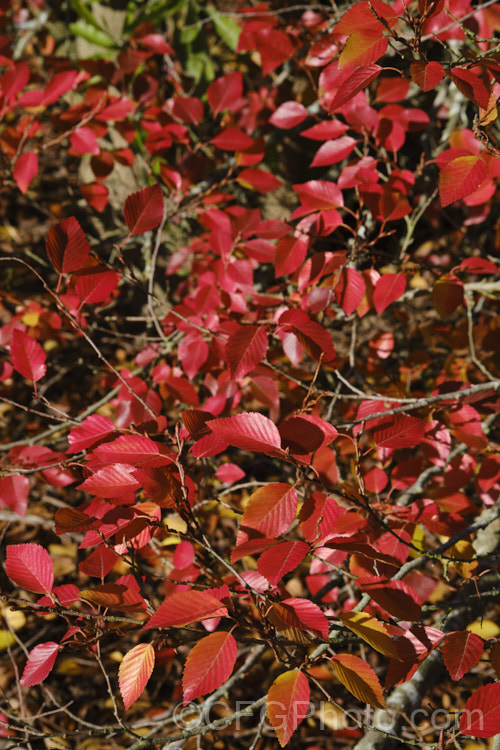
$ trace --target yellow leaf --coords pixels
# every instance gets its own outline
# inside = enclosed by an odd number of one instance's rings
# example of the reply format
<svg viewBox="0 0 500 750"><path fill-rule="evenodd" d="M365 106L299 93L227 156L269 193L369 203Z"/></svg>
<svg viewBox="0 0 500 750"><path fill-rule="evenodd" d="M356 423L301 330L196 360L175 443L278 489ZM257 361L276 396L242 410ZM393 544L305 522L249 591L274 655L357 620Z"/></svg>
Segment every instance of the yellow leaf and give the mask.
<svg viewBox="0 0 500 750"><path fill-rule="evenodd" d="M0 630L0 651L6 650L15 643L15 637L10 631L6 630Z"/></svg>
<svg viewBox="0 0 500 750"><path fill-rule="evenodd" d="M494 637L498 637L500 633L500 628L494 621L490 620L478 620L470 624L466 628L466 630L475 634L486 640L486 639Z"/></svg>
<svg viewBox="0 0 500 750"><path fill-rule="evenodd" d="M396 643L394 642L383 624L374 617L364 612L347 612L339 615L339 619L352 631L368 643L376 650L384 655L398 659L398 651Z"/></svg>
<svg viewBox="0 0 500 750"><path fill-rule="evenodd" d="M383 708L385 704L381 685L373 669L364 661L358 657L350 654L338 654L332 658L332 664L336 675L341 683L360 701L379 708Z"/></svg>

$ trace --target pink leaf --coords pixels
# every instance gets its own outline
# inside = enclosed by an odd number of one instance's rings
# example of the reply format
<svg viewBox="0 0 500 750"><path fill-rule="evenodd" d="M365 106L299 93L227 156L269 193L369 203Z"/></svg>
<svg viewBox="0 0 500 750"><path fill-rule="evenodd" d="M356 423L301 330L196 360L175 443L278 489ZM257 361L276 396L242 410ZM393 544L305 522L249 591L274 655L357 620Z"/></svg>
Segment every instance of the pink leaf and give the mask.
<svg viewBox="0 0 500 750"><path fill-rule="evenodd" d="M38 172L38 158L36 153L28 151L21 154L16 161L13 170L13 177L22 193L26 193L29 185Z"/></svg>
<svg viewBox="0 0 500 750"><path fill-rule="evenodd" d="M274 586L278 584L282 577L296 568L302 561L309 551L309 545L302 541L292 542L282 542L274 546L262 554L258 562L258 571L262 575Z"/></svg>
<svg viewBox="0 0 500 750"><path fill-rule="evenodd" d="M247 412L230 417L211 420L206 423L210 430L219 438L230 445L245 450L282 455L280 434L275 424L268 418L258 412Z"/></svg>
<svg viewBox="0 0 500 750"><path fill-rule="evenodd" d="M100 153L100 149L95 132L91 128L81 127L73 132L70 137L71 146L74 151L79 154L89 154L97 155Z"/></svg>
<svg viewBox="0 0 500 750"><path fill-rule="evenodd" d="M376 283L373 297L374 307L379 315L393 302L401 297L406 288L406 278L401 272L396 274L385 274L380 277Z"/></svg>
<svg viewBox="0 0 500 750"><path fill-rule="evenodd" d="M149 643L139 643L125 654L119 668L119 684L120 690L126 711L136 701L144 689L150 677L154 667L155 661L155 654L153 645Z"/></svg>
<svg viewBox="0 0 500 750"><path fill-rule="evenodd" d="M28 591L36 593L49 594L52 590L54 580L53 563L47 550L40 545L33 543L8 545L7 550L5 567L8 577L18 586Z"/></svg>
<svg viewBox="0 0 500 750"><path fill-rule="evenodd" d="M232 484L238 481L244 477L245 473L240 467L233 463L227 463L220 465L215 474L218 480L225 483Z"/></svg>
<svg viewBox="0 0 500 750"><path fill-rule="evenodd" d="M13 333L10 348L11 362L13 367L24 377L31 380L35 383L45 375L46 371L46 355L41 345L27 334L16 328Z"/></svg>
<svg viewBox="0 0 500 750"><path fill-rule="evenodd" d="M28 503L28 498L30 486L29 479L24 475L14 474L0 479L0 507L6 506L16 513L21 516L25 515Z"/></svg>
<svg viewBox="0 0 500 750"><path fill-rule="evenodd" d="M187 658L184 669L183 682L184 705L198 697L211 692L225 683L232 673L237 654L237 644L231 633L219 631L211 634L201 639L193 648Z"/></svg>
<svg viewBox="0 0 500 750"><path fill-rule="evenodd" d="M306 630L319 634L324 640L328 640L329 632L328 620L318 605L308 599L302 598L290 598L281 600L280 604L286 605L292 608Z"/></svg>
<svg viewBox="0 0 500 750"><path fill-rule="evenodd" d="M301 103L294 101L287 101L280 105L269 119L269 122L276 127L284 129L289 129L294 127L304 121L308 115L307 109Z"/></svg>
<svg viewBox="0 0 500 750"><path fill-rule="evenodd" d="M300 670L294 669L283 673L275 679L268 692L266 702L268 719L276 732L279 743L282 748L287 744L296 728L308 713L310 696L310 690L307 678Z"/></svg>
<svg viewBox="0 0 500 750"><path fill-rule="evenodd" d="M482 655L484 647L484 641L477 635L467 631L457 631L447 635L442 651L445 664L451 678L456 681L461 679L463 675L477 663Z"/></svg>
<svg viewBox="0 0 500 750"><path fill-rule="evenodd" d="M126 224L130 234L135 235L142 234L153 230L158 227L162 220L164 215L164 201L162 192L159 185L154 185L143 189L128 196L125 202L124 209L124 216Z"/></svg>
<svg viewBox="0 0 500 750"><path fill-rule="evenodd" d="M76 270L82 267L90 252L90 245L78 221L73 217L69 217L50 228L47 234L46 241L46 249L48 256L56 270L60 273L68 273Z"/></svg>
<svg viewBox="0 0 500 750"><path fill-rule="evenodd" d="M342 136L334 140L326 141L318 150L310 166L313 167L325 166L340 162L348 156L353 150L357 142L355 139L349 136Z"/></svg>
<svg viewBox="0 0 500 750"><path fill-rule="evenodd" d="M463 735L476 737L488 738L500 733L500 682L492 682L481 687L472 694L466 703L460 719L460 731Z"/></svg>
<svg viewBox="0 0 500 750"><path fill-rule="evenodd" d="M229 337L226 346L226 357L230 366L231 376L235 379L240 379L262 362L267 350L268 344L267 336L263 327L251 326L241 326L236 332Z"/></svg>
<svg viewBox="0 0 500 750"><path fill-rule="evenodd" d="M34 647L30 652L20 682L21 686L33 686L43 682L51 671L54 665L59 649L59 644L52 642L45 642Z"/></svg>

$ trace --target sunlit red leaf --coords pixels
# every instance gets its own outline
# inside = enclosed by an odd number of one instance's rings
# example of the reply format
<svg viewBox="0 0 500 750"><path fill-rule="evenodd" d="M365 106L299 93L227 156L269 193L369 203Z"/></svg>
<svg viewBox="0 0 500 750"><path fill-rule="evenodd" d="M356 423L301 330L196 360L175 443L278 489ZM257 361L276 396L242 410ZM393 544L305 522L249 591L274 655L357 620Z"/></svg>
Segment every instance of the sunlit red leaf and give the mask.
<svg viewBox="0 0 500 750"><path fill-rule="evenodd" d="M266 701L267 713L270 722L276 732L281 748L286 745L297 727L307 714L309 706L310 690L307 678L300 670L294 669L281 674L275 679L268 692Z"/></svg>
<svg viewBox="0 0 500 750"><path fill-rule="evenodd" d="M424 91L429 91L436 87L440 82L444 75L444 70L441 64L437 61L425 62L423 59L415 62L411 63L410 68L411 77L416 84Z"/></svg>
<svg viewBox="0 0 500 750"><path fill-rule="evenodd" d="M379 74L382 69L379 65L367 65L358 69L343 82L339 88L329 106L329 113L339 109L363 89L369 85Z"/></svg>
<svg viewBox="0 0 500 750"><path fill-rule="evenodd" d="M253 144L253 139L243 131L237 128L226 128L212 139L212 144L221 150L232 151L237 151L247 149Z"/></svg>
<svg viewBox="0 0 500 750"><path fill-rule="evenodd" d="M384 55L388 45L388 40L383 34L383 27L379 29L366 29L354 32L349 36L342 52L339 58L338 67L342 68L350 66L368 66Z"/></svg>
<svg viewBox="0 0 500 750"><path fill-rule="evenodd" d="M38 157L36 153L28 151L21 154L16 161L13 170L13 176L17 185L23 194L26 192L31 182L38 172Z"/></svg>
<svg viewBox="0 0 500 750"><path fill-rule="evenodd" d="M375 707L384 707L384 699L381 685L376 674L370 665L358 657L350 654L343 653L332 656L332 664L336 675L345 687L360 701Z"/></svg>
<svg viewBox="0 0 500 750"><path fill-rule="evenodd" d="M266 75L277 67L291 58L295 49L288 35L282 31L266 26L259 30L255 36L257 49L261 57L261 62L262 74Z"/></svg>
<svg viewBox="0 0 500 750"><path fill-rule="evenodd" d="M425 421L414 417L402 414L398 414L386 419L373 430L374 439L377 446L387 448L396 448L411 447L415 446L424 435L426 426Z"/></svg>
<svg viewBox="0 0 500 750"><path fill-rule="evenodd" d="M98 456L103 462L111 464L126 464L130 466L162 466L171 463L172 459L167 456L168 450L161 444L144 435L132 434L122 435L110 442L102 443L93 451L93 455Z"/></svg>
<svg viewBox="0 0 500 750"><path fill-rule="evenodd" d="M41 345L34 339L19 329L15 329L13 333L10 348L11 362L13 367L24 377L31 380L35 383L45 375L46 371L46 355Z"/></svg>
<svg viewBox="0 0 500 750"><path fill-rule="evenodd" d="M237 176L237 182L244 187L247 187L253 189L262 194L266 194L276 189L282 185L282 182L270 172L257 168L246 168Z"/></svg>
<svg viewBox="0 0 500 750"><path fill-rule="evenodd" d="M228 444L245 450L276 454L282 454L280 434L276 426L268 417L256 412L246 412L230 417L207 421L207 425L214 434Z"/></svg>
<svg viewBox="0 0 500 750"><path fill-rule="evenodd" d="M230 109L241 98L243 90L243 81L241 72L237 71L221 77L216 80L208 86L207 93L207 98L210 105L215 114L217 114L225 109Z"/></svg>
<svg viewBox="0 0 500 750"><path fill-rule="evenodd" d="M101 440L109 436L115 430L115 426L111 419L105 416L96 414L85 418L80 425L72 429L68 436L69 447L66 453L77 453L93 446Z"/></svg>
<svg viewBox="0 0 500 750"><path fill-rule="evenodd" d="M375 309L379 315L393 302L400 298L406 289L406 277L400 272L395 274L385 274L380 277L376 283L373 295L373 301Z"/></svg>
<svg viewBox="0 0 500 750"><path fill-rule="evenodd" d="M193 379L206 361L209 355L209 346L198 332L194 332L184 336L178 346L178 353L179 359L188 378Z"/></svg>
<svg viewBox="0 0 500 750"><path fill-rule="evenodd" d="M203 591L190 590L171 594L162 604L144 627L144 629L173 627L179 627L214 617L221 617L227 615L227 610L216 597Z"/></svg>
<svg viewBox="0 0 500 750"><path fill-rule="evenodd" d="M131 235L138 235L151 231L157 228L163 219L164 211L164 201L162 192L160 186L156 185L147 187L128 196L125 202L124 209L124 216L126 224Z"/></svg>
<svg viewBox="0 0 500 750"><path fill-rule="evenodd" d="M340 162L348 156L353 150L357 142L352 136L342 136L334 140L326 141L318 150L310 166L313 167L325 166Z"/></svg>
<svg viewBox="0 0 500 750"><path fill-rule="evenodd" d="M299 268L305 260L309 243L308 238L284 237L276 244L275 261L275 273L277 277L291 274Z"/></svg>
<svg viewBox="0 0 500 750"><path fill-rule="evenodd" d="M99 545L87 558L79 563L79 571L86 575L103 579L110 572L119 558L118 554L114 550L103 545Z"/></svg>
<svg viewBox="0 0 500 750"><path fill-rule="evenodd" d="M153 645L149 643L139 643L125 654L119 668L119 684L120 690L124 704L126 710L136 701L144 689L150 677L154 667L155 661L155 654Z"/></svg>
<svg viewBox="0 0 500 750"><path fill-rule="evenodd" d="M268 344L267 336L264 328L255 326L242 326L233 334L229 338L226 344L226 354L227 360L230 366L231 375L236 379L240 379L262 362L267 350Z"/></svg>
<svg viewBox="0 0 500 750"><path fill-rule="evenodd" d="M140 487L140 484L133 475L134 467L120 463L114 463L99 470L86 479L78 488L92 494L107 498L122 497L129 494Z"/></svg>
<svg viewBox="0 0 500 750"><path fill-rule="evenodd" d="M285 483L272 483L257 489L250 497L246 506L241 522L241 527L249 527L261 532L267 537L276 537L285 532L293 521L297 509L298 497L294 487Z"/></svg>
<svg viewBox="0 0 500 750"><path fill-rule="evenodd" d="M225 683L232 673L237 654L237 642L230 632L217 631L203 638L193 647L186 660L183 675L183 685L184 705L198 697L211 692Z"/></svg>
<svg viewBox="0 0 500 750"><path fill-rule="evenodd" d="M29 480L27 476L20 474L13 474L0 479L0 507L8 507L15 513L21 516L25 515L28 503L28 498L30 486Z"/></svg>
<svg viewBox="0 0 500 750"><path fill-rule="evenodd" d="M481 687L472 694L466 703L460 719L460 731L463 735L484 738L492 737L500 733L500 682L492 682Z"/></svg>
<svg viewBox="0 0 500 750"><path fill-rule="evenodd" d="M49 257L56 270L60 273L68 273L79 269L84 263L90 252L90 245L78 221L73 217L69 217L50 228L47 234L46 241L46 250Z"/></svg>
<svg viewBox="0 0 500 750"><path fill-rule="evenodd" d="M17 586L31 592L45 594L49 594L52 590L54 579L53 562L47 550L39 544L31 543L8 545L6 549L6 556L5 569L8 576Z"/></svg>
<svg viewBox="0 0 500 750"><path fill-rule="evenodd" d="M456 681L461 679L463 675L477 663L482 655L484 647L484 641L477 635L468 631L457 631L447 635L442 651L445 664L451 678Z"/></svg>
<svg viewBox="0 0 500 750"><path fill-rule="evenodd" d="M284 129L289 129L294 127L304 121L308 115L308 111L301 103L294 101L287 101L280 105L269 119L269 122L276 127Z"/></svg>
<svg viewBox="0 0 500 750"><path fill-rule="evenodd" d="M361 302L366 292L366 287L364 279L360 272L354 268L349 266L342 269L340 279L335 288L335 293L338 304L341 306L346 315L352 314Z"/></svg>
<svg viewBox="0 0 500 750"><path fill-rule="evenodd" d="M398 18L398 14L392 9L390 5L380 0L362 0L354 5L350 6L342 16L335 28L335 32L340 34L347 35L362 29L376 29L381 31L386 27L380 19L384 19L390 27L394 26Z"/></svg>
<svg viewBox="0 0 500 750"><path fill-rule="evenodd" d="M258 564L258 572L268 580L271 585L277 585L283 576L295 569L302 561L309 551L309 545L304 542L299 541L295 542L290 541L281 543L264 552L259 559Z"/></svg>
<svg viewBox="0 0 500 750"><path fill-rule="evenodd" d="M100 153L100 149L95 132L91 128L85 127L79 127L70 135L70 141L73 151L79 154L90 154L97 155Z"/></svg>
<svg viewBox="0 0 500 750"><path fill-rule="evenodd" d="M305 183L292 185L294 190L299 197L304 207L307 207L310 211L327 210L340 207L344 204L342 192L335 183L318 180L311 180Z"/></svg>
<svg viewBox="0 0 500 750"><path fill-rule="evenodd" d="M300 622L302 628L308 630L317 634L325 640L328 640L329 630L328 620L318 605L310 600L302 598L295 597L281 600L280 604L291 607Z"/></svg>
<svg viewBox="0 0 500 750"><path fill-rule="evenodd" d="M461 156L450 161L440 169L439 184L439 188L441 205L444 207L456 201L464 198L474 192L488 176L488 167L481 155L472 155L468 156Z"/></svg>
<svg viewBox="0 0 500 750"><path fill-rule="evenodd" d="M20 682L21 686L33 686L42 683L50 673L56 660L59 648L59 644L50 641L35 646L30 652Z"/></svg>

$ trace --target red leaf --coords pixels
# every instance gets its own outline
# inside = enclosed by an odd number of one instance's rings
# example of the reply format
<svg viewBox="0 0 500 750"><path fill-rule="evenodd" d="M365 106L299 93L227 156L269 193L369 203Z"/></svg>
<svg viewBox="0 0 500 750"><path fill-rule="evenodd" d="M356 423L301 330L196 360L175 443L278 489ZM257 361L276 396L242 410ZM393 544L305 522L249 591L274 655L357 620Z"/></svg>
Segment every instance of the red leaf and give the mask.
<svg viewBox="0 0 500 750"><path fill-rule="evenodd" d="M84 600L89 601L99 606L114 609L125 612L141 612L145 610L147 605L140 593L132 588L128 585L120 583L108 583L80 591L80 597Z"/></svg>
<svg viewBox="0 0 500 750"><path fill-rule="evenodd" d="M342 207L344 204L342 192L335 183L331 182L316 180L311 180L305 183L292 185L294 190L299 197L303 206L307 208L310 212L326 210Z"/></svg>
<svg viewBox="0 0 500 750"><path fill-rule="evenodd" d="M68 436L69 447L66 452L70 454L79 452L93 446L101 440L109 436L115 429L115 425L109 417L95 414L85 418L80 425L72 429Z"/></svg>
<svg viewBox="0 0 500 750"><path fill-rule="evenodd" d="M106 575L111 571L119 557L119 556L113 549L100 545L84 560L79 563L79 569L84 575L100 578L102 581Z"/></svg>
<svg viewBox="0 0 500 750"><path fill-rule="evenodd" d="M339 109L363 89L369 85L379 74L383 67L376 65L367 65L357 70L342 83L330 104L329 110L329 114L333 111Z"/></svg>
<svg viewBox="0 0 500 750"><path fill-rule="evenodd" d="M8 545L6 549L6 560L5 567L8 577L18 586L28 591L36 593L47 594L51 592L54 580L53 563L46 549L36 543L26 543L28 544Z"/></svg>
<svg viewBox="0 0 500 750"><path fill-rule="evenodd" d="M463 735L476 737L488 738L500 733L500 682L494 682L482 686L470 696L466 703L460 719L460 731Z"/></svg>
<svg viewBox="0 0 500 750"><path fill-rule="evenodd" d="M414 447L423 438L426 426L426 422L420 419L408 415L397 414L381 422L373 431L374 439L377 446L385 448L393 448Z"/></svg>
<svg viewBox="0 0 500 750"><path fill-rule="evenodd" d="M301 344L312 358L325 363L332 363L335 359L335 352L331 335L318 323L310 319L306 313L298 310L290 310L283 313L279 319L279 324L289 326Z"/></svg>
<svg viewBox="0 0 500 750"><path fill-rule="evenodd" d="M38 172L38 158L36 153L27 151L21 154L16 161L13 170L13 177L22 193L26 193L29 185Z"/></svg>
<svg viewBox="0 0 500 750"><path fill-rule="evenodd" d="M449 72L449 76L456 86L462 93L479 107L483 109L487 109L490 95L487 88L479 76L467 68L461 67L453 67Z"/></svg>
<svg viewBox="0 0 500 750"><path fill-rule="evenodd" d="M203 591L189 590L175 593L166 598L164 602L146 624L143 629L171 627L180 627L214 617L221 617L227 615L227 610L215 596Z"/></svg>
<svg viewBox="0 0 500 750"><path fill-rule="evenodd" d="M324 640L328 640L329 632L328 620L318 605L308 599L300 598L281 599L280 604L290 606L306 630L319 634Z"/></svg>
<svg viewBox="0 0 500 750"><path fill-rule="evenodd" d="M289 129L294 127L304 121L309 114L306 108L298 102L294 101L287 101L280 105L269 119L268 122L277 127L284 129Z"/></svg>
<svg viewBox="0 0 500 750"><path fill-rule="evenodd" d="M132 434L128 434L120 436L111 442L107 442L100 445L95 449L93 455L98 456L105 463L114 464L126 464L137 467L152 466L163 466L172 462L172 459L165 455L168 452L163 445L152 440L148 437L144 435Z"/></svg>
<svg viewBox="0 0 500 750"><path fill-rule="evenodd" d="M90 252L90 245L78 221L73 217L69 217L50 228L47 234L46 241L46 251L55 269L60 273L68 273L81 268Z"/></svg>
<svg viewBox="0 0 500 750"><path fill-rule="evenodd" d="M230 445L246 450L282 455L281 442L279 432L275 424L268 418L258 412L246 412L230 417L211 420L206 423L210 430L219 438Z"/></svg>
<svg viewBox="0 0 500 750"><path fill-rule="evenodd" d="M319 426L309 421L302 416L295 416L284 420L278 427L280 433L283 449L289 449L294 455L302 455L310 453L316 450L322 445L325 440L325 435Z"/></svg>
<svg viewBox="0 0 500 750"><path fill-rule="evenodd" d="M352 33L348 38L343 50L338 61L338 69L354 65L358 67L363 66L365 70L367 66L374 62L384 55L388 45L388 40L383 34L383 27L379 29L366 29Z"/></svg>
<svg viewBox="0 0 500 750"><path fill-rule="evenodd" d="M464 674L478 662L482 655L484 647L483 640L476 634L466 631L457 631L447 635L442 651L445 664L451 678L456 681L460 680Z"/></svg>
<svg viewBox="0 0 500 750"><path fill-rule="evenodd" d="M375 309L379 315L393 302L401 297L406 288L406 277L400 272L395 274L385 274L380 277L376 283L373 295L373 301Z"/></svg>
<svg viewBox="0 0 500 750"><path fill-rule="evenodd" d="M104 266L98 265L79 273L75 287L75 291L82 304L97 304L106 301L117 286L121 278L119 274L115 272L107 270Z"/></svg>
<svg viewBox="0 0 500 750"><path fill-rule="evenodd" d="M243 81L241 72L238 71L221 77L209 85L207 91L207 97L210 105L215 114L217 114L225 109L230 109L241 98L243 90Z"/></svg>
<svg viewBox="0 0 500 750"><path fill-rule="evenodd" d="M233 334L229 338L226 344L226 357L230 367L231 376L235 379L239 379L243 377L261 363L265 356L268 345L268 341L267 336L263 327L251 326L242 326Z"/></svg>
<svg viewBox="0 0 500 750"><path fill-rule="evenodd" d="M364 279L360 272L356 269L351 267L345 267L342 271L340 280L335 289L336 298L346 315L352 314L361 302L366 292L366 287Z"/></svg>
<svg viewBox="0 0 500 750"><path fill-rule="evenodd" d="M266 701L267 713L270 722L276 732L279 743L283 747L287 744L295 730L308 713L310 696L310 690L307 678L300 670L294 669L283 673L275 679L268 692Z"/></svg>
<svg viewBox="0 0 500 750"><path fill-rule="evenodd" d="M481 155L471 155L469 156L461 156L450 161L440 170L439 181L439 188L441 205L444 207L471 194L478 188L488 175L488 167Z"/></svg>
<svg viewBox="0 0 500 750"><path fill-rule="evenodd" d="M68 70L55 74L44 89L43 105L46 106L55 102L65 93L73 88L79 74L77 70Z"/></svg>
<svg viewBox="0 0 500 750"><path fill-rule="evenodd" d="M340 514L340 509L335 500L321 493L315 492L311 497L307 498L301 509L299 516L301 533L306 541L312 543L325 542L334 533Z"/></svg>
<svg viewBox="0 0 500 750"><path fill-rule="evenodd" d="M414 62L410 64L410 71L413 81L424 91L429 91L436 87L440 82L444 75L444 70L441 64L437 61L431 61L427 63L422 60Z"/></svg>
<svg viewBox="0 0 500 750"><path fill-rule="evenodd" d="M225 463L220 466L215 473L215 475L219 481L229 484L233 484L244 477L245 473L240 467L233 463Z"/></svg>
<svg viewBox="0 0 500 750"><path fill-rule="evenodd" d="M390 614L402 620L419 620L421 616L421 604L412 588L403 581L395 581L369 582L365 584L360 581L360 588L371 596L373 600Z"/></svg>
<svg viewBox="0 0 500 750"><path fill-rule="evenodd" d="M352 6L348 7L347 11L343 14L339 22L335 27L335 33L347 35L362 29L377 29L381 31L386 27L379 18L384 19L391 28L397 23L398 17L398 13L393 10L391 6L381 0L362 0Z"/></svg>
<svg viewBox="0 0 500 750"><path fill-rule="evenodd" d="M30 485L28 477L24 475L14 474L0 479L0 507L6 506L19 515L24 516L27 508Z"/></svg>
<svg viewBox="0 0 500 750"><path fill-rule="evenodd" d="M302 541L292 542L290 541L277 544L262 554L258 561L258 570L269 582L273 586L277 585L284 575L295 569L302 561L309 551L309 545Z"/></svg>
<svg viewBox="0 0 500 750"><path fill-rule="evenodd" d="M284 483L272 483L257 489L250 497L244 511L240 526L247 527L260 531L267 537L276 537L286 532L295 517L298 503L297 493L291 485Z"/></svg>
<svg viewBox="0 0 500 750"><path fill-rule="evenodd" d="M91 128L81 127L73 132L70 137L70 141L73 151L79 154L89 154L97 155L100 153L100 149L95 132Z"/></svg>
<svg viewBox="0 0 500 750"><path fill-rule="evenodd" d="M91 517L80 511L74 508L66 507L57 510L55 516L55 530L56 534L71 533L76 532L80 533L94 528L100 525L100 521Z"/></svg>
<svg viewBox="0 0 500 750"><path fill-rule="evenodd" d="M21 686L33 686L42 683L51 671L56 660L59 648L59 644L52 642L45 642L34 647L30 652L20 682Z"/></svg>
<svg viewBox="0 0 500 750"><path fill-rule="evenodd" d="M259 168L249 168L244 170L237 176L237 182L244 187L248 187L255 190L260 193L266 194L276 189L282 185L281 181L271 173Z"/></svg>
<svg viewBox="0 0 500 750"><path fill-rule="evenodd" d="M46 371L46 355L41 345L27 334L16 328L13 333L10 348L11 362L13 367L24 377L31 380L35 383L45 375Z"/></svg>
<svg viewBox="0 0 500 750"><path fill-rule="evenodd" d="M219 631L211 634L201 639L193 648L187 658L183 674L183 685L184 705L198 697L210 693L225 683L232 673L237 655L237 644L231 633Z"/></svg>
<svg viewBox="0 0 500 750"><path fill-rule="evenodd" d="M243 131L237 128L226 128L212 139L212 144L221 150L234 151L238 151L248 149L253 143L253 139Z"/></svg>
<svg viewBox="0 0 500 750"><path fill-rule="evenodd" d="M267 26L258 31L256 35L256 45L261 57L261 62L262 74L265 76L284 62L290 59L294 52L294 46L288 36L283 32Z"/></svg>
<svg viewBox="0 0 500 750"><path fill-rule="evenodd" d="M355 139L349 136L342 136L334 140L326 141L318 150L310 166L312 167L327 166L341 161L348 156L353 150L357 142Z"/></svg>
<svg viewBox="0 0 500 750"><path fill-rule="evenodd" d="M119 668L119 684L120 690L126 711L136 701L144 689L150 677L154 667L155 661L155 654L153 645L149 643L139 643L125 654Z"/></svg>
<svg viewBox="0 0 500 750"><path fill-rule="evenodd" d="M194 378L202 366L206 361L209 355L209 346L198 332L193 332L183 337L178 347L178 356L181 363L186 374L190 379Z"/></svg>
<svg viewBox="0 0 500 750"><path fill-rule="evenodd" d="M107 187L101 183L94 182L89 184L80 185L80 191L83 197L90 206L99 212L103 212L109 201L109 192Z"/></svg>
<svg viewBox="0 0 500 750"><path fill-rule="evenodd" d="M309 244L308 238L284 237L277 243L275 253L275 275L278 277L291 274L299 268L305 259Z"/></svg>
<svg viewBox="0 0 500 750"><path fill-rule="evenodd" d="M164 215L164 201L162 192L160 186L156 185L147 187L128 196L125 202L124 209L124 216L127 227L131 235L136 235L145 233L153 230L158 227L162 220Z"/></svg>
<svg viewBox="0 0 500 750"><path fill-rule="evenodd" d="M91 494L106 498L112 498L129 497L133 491L139 488L140 484L133 474L135 468L126 464L116 463L107 466L99 470L86 479L82 484L78 485L77 489L83 490Z"/></svg>

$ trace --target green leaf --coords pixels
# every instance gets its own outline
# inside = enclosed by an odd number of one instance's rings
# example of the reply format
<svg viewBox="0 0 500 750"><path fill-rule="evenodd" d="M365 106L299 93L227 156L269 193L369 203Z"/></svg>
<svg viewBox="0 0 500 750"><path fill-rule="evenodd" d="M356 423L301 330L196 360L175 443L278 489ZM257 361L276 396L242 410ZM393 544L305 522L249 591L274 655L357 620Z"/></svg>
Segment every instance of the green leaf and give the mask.
<svg viewBox="0 0 500 750"><path fill-rule="evenodd" d="M212 6L207 6L207 12L211 19L217 34L222 40L233 52L237 49L241 28L233 18L220 13Z"/></svg>
<svg viewBox="0 0 500 750"><path fill-rule="evenodd" d="M173 15L179 11L184 6L188 0L156 0L156 2L148 2L146 8L135 17L131 23L127 18L126 28L126 32L130 33L144 23L151 22L155 25L161 23L164 19Z"/></svg>
<svg viewBox="0 0 500 750"><path fill-rule="evenodd" d="M69 25L70 32L82 38L91 43L107 49L119 49L119 45L117 43L111 36L101 29L84 21L78 21Z"/></svg>
<svg viewBox="0 0 500 750"><path fill-rule="evenodd" d="M71 7L79 17L95 28L101 30L101 28L96 20L93 15L90 9L86 6L82 0L70 0Z"/></svg>
<svg viewBox="0 0 500 750"><path fill-rule="evenodd" d="M182 23L182 27L179 36L179 42L183 45L188 45L192 43L200 33L203 26L198 12L194 5L190 4L185 18Z"/></svg>

